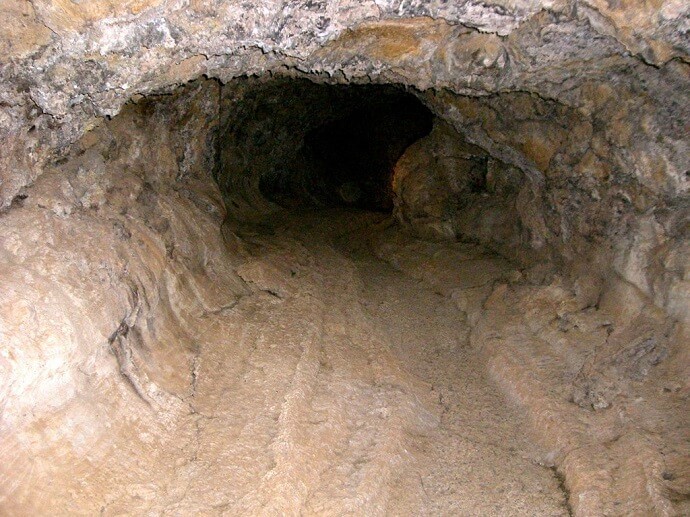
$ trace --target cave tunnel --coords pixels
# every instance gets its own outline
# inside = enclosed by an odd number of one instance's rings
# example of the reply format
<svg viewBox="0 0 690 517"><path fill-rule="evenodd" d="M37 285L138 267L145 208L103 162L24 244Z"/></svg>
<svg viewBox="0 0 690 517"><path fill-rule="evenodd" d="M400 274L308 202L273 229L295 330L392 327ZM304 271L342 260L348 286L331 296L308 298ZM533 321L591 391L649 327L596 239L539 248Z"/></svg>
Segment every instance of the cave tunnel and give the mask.
<svg viewBox="0 0 690 517"><path fill-rule="evenodd" d="M392 211L393 205L392 183L394 166L407 147L431 131L433 115L415 96L394 87L378 86L319 86L302 79L300 90L311 88L318 90L333 112L322 120L321 125L309 129L298 151L294 164L286 164L261 176L260 191L269 199L288 206L309 202L327 206L348 206L371 210ZM297 178L303 184L295 185ZM285 105L290 105L290 101L286 99Z"/></svg>
<svg viewBox="0 0 690 517"><path fill-rule="evenodd" d="M362 85L318 84L304 78L267 81L242 80L248 83L256 82L255 91L248 93L239 106L234 102L227 126L221 131L220 144L224 164L239 158L239 164L229 165L228 174L234 168L238 177L253 169L258 177L260 194L267 200L285 208L347 207L391 213L394 205L393 178L395 165L409 146L431 132L434 115L416 96L395 85ZM262 156L258 163L247 164L242 156Z"/></svg>
<svg viewBox="0 0 690 517"><path fill-rule="evenodd" d="M624 31L617 6L568 9L438 3L433 12L399 3L306 2L273 7L192 2L183 12L164 4L63 8L36 2L12 15L0 73L0 136L0 458L0 515L684 515L690 513L689 296L688 62L673 9L663 10L665 22Z"/></svg>

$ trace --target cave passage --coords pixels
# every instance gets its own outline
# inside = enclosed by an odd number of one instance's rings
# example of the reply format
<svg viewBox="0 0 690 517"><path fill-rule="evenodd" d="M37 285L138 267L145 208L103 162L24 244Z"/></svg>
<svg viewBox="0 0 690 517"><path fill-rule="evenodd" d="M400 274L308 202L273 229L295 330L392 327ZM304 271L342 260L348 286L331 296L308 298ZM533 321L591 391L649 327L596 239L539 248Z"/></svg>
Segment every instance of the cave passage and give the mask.
<svg viewBox="0 0 690 517"><path fill-rule="evenodd" d="M350 207L387 212L393 209L393 168L408 146L431 132L434 116L414 95L394 86L358 85L330 85L318 84L302 79L273 81L256 85L243 97L238 114L236 104L228 116L233 118L222 145L239 148L239 153L256 157L250 167L235 167L229 174L241 174L258 167L259 191L266 199L286 208L303 207Z"/></svg>
<svg viewBox="0 0 690 517"><path fill-rule="evenodd" d="M363 106L343 114L343 117L313 129L306 136L303 151L313 166L311 190L322 193L322 198L330 205L345 204L372 210L390 211L393 207L392 177L395 164L408 146L431 131L432 114L412 95L385 89L382 93L376 88L366 88L361 93ZM271 196L269 188L263 192Z"/></svg>
<svg viewBox="0 0 690 517"><path fill-rule="evenodd" d="M502 255L530 260L532 251L526 244L530 235L524 224L518 199L527 195L530 183L521 170L490 154L487 150L469 143L455 127L427 107L429 97L391 85L323 84L303 78L240 78L224 85L221 92L219 147L216 179L231 219L258 222L267 215L281 209L351 208L391 214L400 222L424 237L483 242Z"/></svg>
<svg viewBox="0 0 690 517"><path fill-rule="evenodd" d="M649 479L630 450L640 450L654 467L657 493L685 490L683 445L688 427L679 370L666 369L682 351L674 322L615 277L603 279L593 263L574 246L598 242L594 218L567 252L580 262L566 265L554 247L569 220L584 219L614 198L599 197L568 212L579 192L557 189L573 180L582 135L593 127L570 109L524 91L472 97L386 85L322 84L323 77L271 76L218 81L200 78L163 95L133 98L117 115L99 122L0 216L0 267L7 268L0 312L0 334L10 336L0 353L1 442L7 457L0 456L0 514L17 515L437 515L573 515L574 502L584 515L653 514L646 499L617 506L622 492L636 495ZM602 457L622 479L601 481ZM680 248L662 256L672 265L688 256ZM600 484L596 498L582 502L595 484Z"/></svg>

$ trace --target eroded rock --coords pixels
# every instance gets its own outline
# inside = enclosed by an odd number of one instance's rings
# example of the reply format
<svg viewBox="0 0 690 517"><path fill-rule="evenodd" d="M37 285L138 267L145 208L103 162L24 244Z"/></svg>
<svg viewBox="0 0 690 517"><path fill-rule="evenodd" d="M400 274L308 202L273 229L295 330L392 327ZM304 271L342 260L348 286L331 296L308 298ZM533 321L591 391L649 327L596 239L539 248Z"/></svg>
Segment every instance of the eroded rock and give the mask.
<svg viewBox="0 0 690 517"><path fill-rule="evenodd" d="M550 467L561 475L571 510L578 514L686 514L689 500L688 397L690 370L690 200L688 8L685 2L402 2L226 1L28 2L11 0L0 6L0 313L0 509L6 513L365 513L555 513L568 511ZM500 488L517 494L513 508L497 490L483 507L478 486L449 472L484 472L505 464ZM393 202L398 224L348 212L301 218L284 210L335 204L388 210ZM330 168L343 126L361 128L355 151L375 139L380 151ZM481 402L510 421L504 428L458 394L464 375L475 395L499 390L514 409L490 395ZM532 499L509 483L518 478L547 492ZM515 438L521 417L535 446ZM461 421L473 418L483 423L463 437ZM494 429L510 447L481 441ZM366 112L371 128L349 123ZM424 470L443 463L441 476ZM417 115L400 116L407 102ZM467 462L457 451L475 451ZM452 357L467 362L454 370Z"/></svg>

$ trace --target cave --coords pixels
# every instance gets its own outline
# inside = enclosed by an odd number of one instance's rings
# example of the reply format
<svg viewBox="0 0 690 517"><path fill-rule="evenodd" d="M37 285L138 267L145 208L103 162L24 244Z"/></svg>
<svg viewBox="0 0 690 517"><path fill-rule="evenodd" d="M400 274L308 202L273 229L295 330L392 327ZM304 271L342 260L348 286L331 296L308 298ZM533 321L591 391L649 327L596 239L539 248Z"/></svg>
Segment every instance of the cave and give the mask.
<svg viewBox="0 0 690 517"><path fill-rule="evenodd" d="M0 6L0 85L0 482L0 515L688 515L690 510L690 79L689 6L682 2L443 2L270 0L254 5L218 0L178 4L148 0L80 3L12 0Z"/></svg>
<svg viewBox="0 0 690 517"><path fill-rule="evenodd" d="M433 115L415 96L393 87L377 86L336 86L318 85L303 79L289 82L277 81L268 88L279 93L255 99L252 116L257 117L267 113L272 102L274 109L286 110L284 118L292 119L284 122L275 114L263 123L270 127L256 128L252 136L244 136L255 140L252 144L261 148L270 141L272 134L293 131L295 149L286 149L286 156L274 157L275 165L269 169L261 171L259 189L264 197L285 207L310 206L347 206L390 213L393 207L392 179L395 165L407 147L431 131ZM227 129L228 134L237 131L247 122L240 116L232 114L233 127ZM253 120L260 126L261 121Z"/></svg>

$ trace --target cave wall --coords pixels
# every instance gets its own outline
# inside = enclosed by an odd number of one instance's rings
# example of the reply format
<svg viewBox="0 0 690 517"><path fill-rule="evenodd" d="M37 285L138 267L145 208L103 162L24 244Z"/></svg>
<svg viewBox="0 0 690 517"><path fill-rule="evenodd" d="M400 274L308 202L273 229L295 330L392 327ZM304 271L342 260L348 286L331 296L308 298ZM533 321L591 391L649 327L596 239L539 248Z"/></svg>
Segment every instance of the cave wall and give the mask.
<svg viewBox="0 0 690 517"><path fill-rule="evenodd" d="M687 22L688 6L681 0L654 5L637 1L612 7L602 2L524 2L464 3L370 1L365 3L268 1L256 6L233 1L193 2L181 9L176 1L97 3L85 6L62 2L15 0L3 3L2 41L4 58L0 72L3 141L7 143L0 157L3 173L0 196L2 206L7 206L20 189L38 176L47 160L64 149L100 118L114 115L132 95L149 93L204 75L224 79L288 67L346 79L411 84L422 90L432 87L472 94L510 90L529 91L585 109L596 100L597 83L616 83L615 92L627 90L631 82L648 84L646 93L663 107L677 103L675 111L686 109L688 42L682 28ZM652 105L646 125L651 130L670 115ZM677 166L667 174L687 188L686 166ZM583 96L581 86L587 84L593 92ZM669 140L664 147L679 145ZM630 118L640 125L640 117Z"/></svg>
<svg viewBox="0 0 690 517"><path fill-rule="evenodd" d="M659 378L688 379L690 303L689 142L690 79L687 2L431 2L195 1L61 2L11 0L0 5L0 208L2 368L0 400L7 401L3 442L19 451L0 479L23 505L58 467L44 460L46 450L77 447L61 429L79 426L107 458L115 454L99 436L128 436L128 426L107 427L103 417L112 407L85 414L73 402L76 397L123 398L111 421L127 421L127 404L141 401L181 412L194 370L194 340L185 338L185 319L231 306L246 288L232 268L242 249L226 226L224 244L220 228L226 209L251 220L277 208L261 194L260 181L267 138L278 153L295 145L295 129L332 116L323 104L317 114L295 85L295 106L281 106L284 117L255 143L243 135L238 146L226 145L239 136L233 125L244 117L240 104L269 77L304 78L320 84L394 84L414 92L438 118L433 133L410 148L397 166L397 216L424 236L477 240L526 266L516 277L526 285L501 287L462 303L502 316L500 329L491 317L475 318L474 345L486 355L489 374L529 413L534 428L552 451L574 497L585 494L581 511L600 511L616 492L651 494L636 507L672 513L670 498L685 499L682 451L670 454L678 464L675 480L665 480L661 455L666 437L644 452L624 482L608 479L603 463L643 443L654 444L652 424L644 432L630 428L640 410L620 411L624 424L600 413L625 391L656 400L645 388L648 371ZM564 368L554 350L581 346L581 374ZM562 335L579 326L592 331L592 342ZM573 404L593 412L584 423L571 415ZM683 439L678 418L669 424L671 442ZM36 473L33 486L17 484L29 470ZM683 394L688 385L676 380L668 392ZM601 453L593 460L582 452L591 446ZM459 158L447 151L460 147L468 154ZM560 420L576 430L554 430ZM42 412L59 415L46 424ZM190 83L201 75L218 79ZM542 374L546 362L557 374ZM255 74L265 79L232 79ZM648 366L663 359L662 370ZM609 340L609 327L621 329Z"/></svg>
<svg viewBox="0 0 690 517"><path fill-rule="evenodd" d="M432 239L445 239L478 242L524 264L538 260L538 246L530 246L531 237L529 233L534 224L530 224L527 213L521 214L520 210L532 190L531 184L520 170L491 157L486 151L469 143L447 122L438 119L431 134L409 147L396 165L393 183L396 204L395 216L405 227L409 227L418 235Z"/></svg>
<svg viewBox="0 0 690 517"><path fill-rule="evenodd" d="M10 451L0 467L0 505L5 513L51 513L51 501L62 501L70 486L78 495L61 512L81 512L104 486L111 491L104 496L127 500L137 494L116 493L127 488L109 483L110 478L127 479L154 467L164 469L163 450L177 447L170 441L175 432L155 415L186 415L198 349L203 339L187 327L204 315L235 303L247 290L232 268L233 259L219 231L225 212L218 186L211 180L218 124L217 114L218 82L202 81L189 84L171 96L128 103L117 117L99 124L58 162L51 164L0 219L0 274L3 278L0 305L0 398L3 402L0 435L4 451ZM59 483L51 483L56 472L74 472ZM154 412L138 410L143 406L155 408ZM127 443L128 452L117 449Z"/></svg>
<svg viewBox="0 0 690 517"><path fill-rule="evenodd" d="M577 269L577 263L595 264L593 270L606 277L612 264L616 274L680 318L684 318L682 306L687 304L686 268L680 265L676 257L685 253L688 240L687 225L689 214L687 182L683 172L687 155L677 153L687 145L678 131L684 126L685 113L660 110L652 114L656 102L619 88L614 95L611 86L603 84L598 87L604 98L595 99L593 108L576 110L536 96L514 93L475 100L447 94L445 101L438 102L457 128L509 163L516 150L521 151L517 165L526 158L521 167L533 184L533 200L528 207L531 224L531 245L535 248L549 247L551 257ZM639 103L637 108L626 105L625 94L629 103ZM589 85L582 88L582 95L589 91ZM650 180L650 175L656 175L657 181Z"/></svg>

